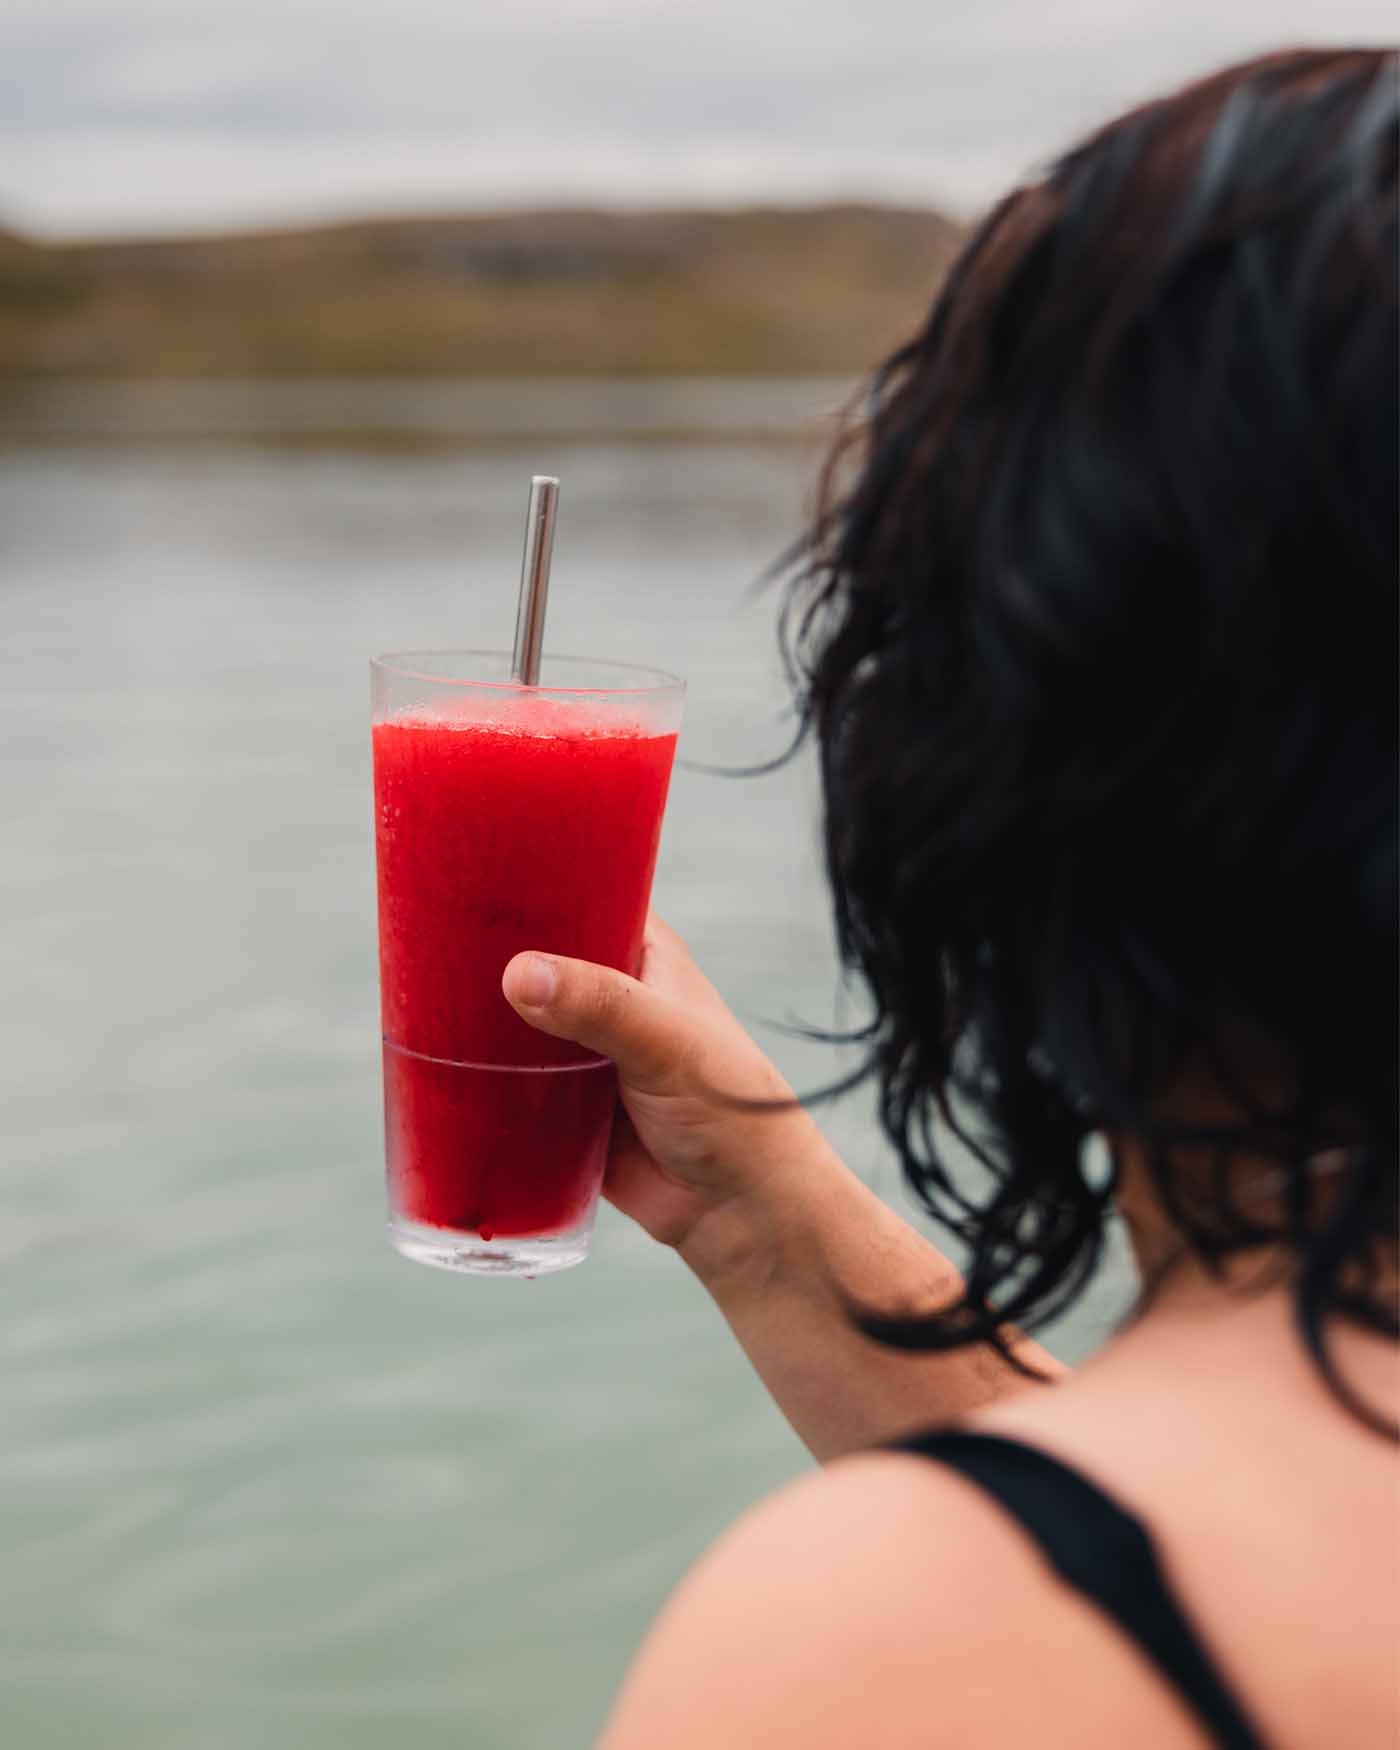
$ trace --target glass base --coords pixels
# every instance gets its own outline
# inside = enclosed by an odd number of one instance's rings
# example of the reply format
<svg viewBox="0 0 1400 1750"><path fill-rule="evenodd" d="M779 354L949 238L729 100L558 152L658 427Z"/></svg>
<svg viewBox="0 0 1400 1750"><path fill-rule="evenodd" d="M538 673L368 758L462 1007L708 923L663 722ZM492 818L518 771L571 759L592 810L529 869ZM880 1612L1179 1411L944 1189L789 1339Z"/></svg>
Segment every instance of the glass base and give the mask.
<svg viewBox="0 0 1400 1750"><path fill-rule="evenodd" d="M472 1275L534 1277L563 1270L581 1263L588 1254L592 1227L591 1221L566 1233L485 1239L477 1235L429 1226L395 1215L388 1222L389 1243L403 1256L414 1261L450 1271Z"/></svg>

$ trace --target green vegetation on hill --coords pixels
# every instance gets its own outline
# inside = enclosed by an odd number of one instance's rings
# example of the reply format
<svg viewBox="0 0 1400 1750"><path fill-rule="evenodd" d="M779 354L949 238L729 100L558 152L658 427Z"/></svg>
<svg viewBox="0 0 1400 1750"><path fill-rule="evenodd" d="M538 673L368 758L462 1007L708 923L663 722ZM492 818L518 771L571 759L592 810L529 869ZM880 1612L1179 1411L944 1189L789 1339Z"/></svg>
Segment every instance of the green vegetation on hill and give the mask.
<svg viewBox="0 0 1400 1750"><path fill-rule="evenodd" d="M367 222L288 232L44 246L0 230L0 374L52 376L227 376L434 373L537 375L827 374L860 371L913 329L958 245L959 227L937 213L857 206L802 210L624 213L569 211Z"/></svg>

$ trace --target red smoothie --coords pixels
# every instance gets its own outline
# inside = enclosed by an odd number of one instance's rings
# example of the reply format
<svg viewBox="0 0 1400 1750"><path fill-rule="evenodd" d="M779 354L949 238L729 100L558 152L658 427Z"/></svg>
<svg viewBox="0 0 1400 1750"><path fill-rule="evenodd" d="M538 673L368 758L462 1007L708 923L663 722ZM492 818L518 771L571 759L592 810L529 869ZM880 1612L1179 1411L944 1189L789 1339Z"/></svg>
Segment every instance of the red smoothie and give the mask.
<svg viewBox="0 0 1400 1750"><path fill-rule="evenodd" d="M585 1216L602 1175L615 1100L612 1066L572 1044L538 1033L517 1017L500 992L501 971L516 952L533 947L636 971L676 739L596 706L504 689L379 720L373 730L387 1151L392 1207L411 1221L490 1239L566 1232Z"/></svg>

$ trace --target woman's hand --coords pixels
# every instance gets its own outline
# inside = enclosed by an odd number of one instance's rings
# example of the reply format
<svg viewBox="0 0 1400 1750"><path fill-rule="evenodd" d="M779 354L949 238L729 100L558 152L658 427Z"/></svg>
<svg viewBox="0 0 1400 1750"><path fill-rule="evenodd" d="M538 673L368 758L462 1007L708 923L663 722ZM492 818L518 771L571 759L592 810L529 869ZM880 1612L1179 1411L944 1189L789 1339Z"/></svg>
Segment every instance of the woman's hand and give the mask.
<svg viewBox="0 0 1400 1750"><path fill-rule="evenodd" d="M662 1243L678 1248L694 1237L704 1217L749 1199L786 1151L782 1144L795 1128L821 1147L806 1115L794 1106L767 1112L738 1109L716 1094L748 1100L792 1101L792 1091L695 964L681 938L653 913L648 919L639 979L589 962L531 952L514 957L503 974L503 991L522 1018L543 1031L578 1043L613 1059L618 1066L621 1106L614 1130L604 1189L608 1199Z"/></svg>
<svg viewBox="0 0 1400 1750"><path fill-rule="evenodd" d="M530 1024L611 1057L618 1066L621 1098L604 1188L610 1200L660 1242L673 1246L711 1293L784 1414L822 1460L872 1444L917 1424L950 1419L1024 1383L999 1357L982 1350L924 1356L875 1346L851 1320L852 1302L906 1314L948 1303L962 1287L953 1265L884 1204L840 1161L778 1073L697 968L679 937L654 916L648 922L640 979L580 960L529 953L514 958L503 974L503 992ZM1034 1346L1019 1339L1030 1364L1057 1367ZM777 1103L766 1111L734 1104L734 1099Z"/></svg>

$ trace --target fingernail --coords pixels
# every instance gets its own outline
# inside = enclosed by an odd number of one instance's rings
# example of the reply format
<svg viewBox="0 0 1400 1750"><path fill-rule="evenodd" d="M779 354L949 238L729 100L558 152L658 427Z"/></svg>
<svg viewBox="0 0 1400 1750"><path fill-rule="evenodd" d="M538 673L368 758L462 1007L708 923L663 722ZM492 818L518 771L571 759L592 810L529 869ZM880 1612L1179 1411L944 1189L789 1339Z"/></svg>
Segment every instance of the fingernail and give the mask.
<svg viewBox="0 0 1400 1750"><path fill-rule="evenodd" d="M526 1006L543 1007L549 1004L555 995L558 984L558 974L552 963L541 958L531 958L525 964L516 979L517 999Z"/></svg>

